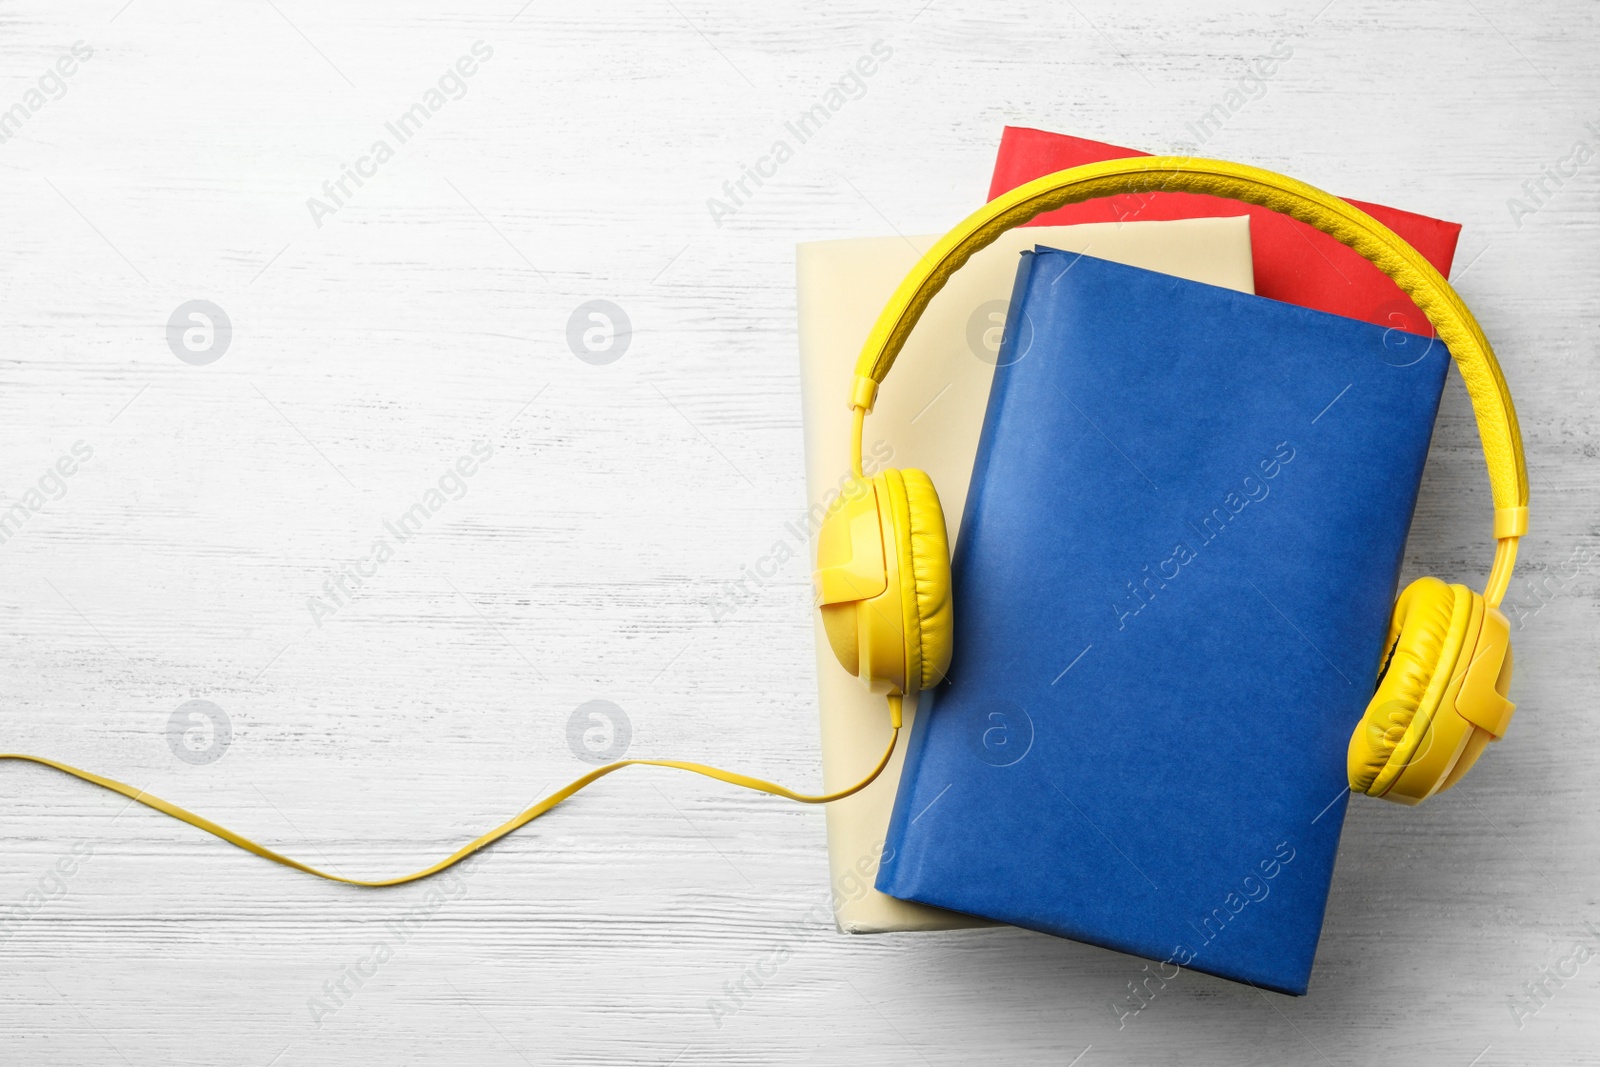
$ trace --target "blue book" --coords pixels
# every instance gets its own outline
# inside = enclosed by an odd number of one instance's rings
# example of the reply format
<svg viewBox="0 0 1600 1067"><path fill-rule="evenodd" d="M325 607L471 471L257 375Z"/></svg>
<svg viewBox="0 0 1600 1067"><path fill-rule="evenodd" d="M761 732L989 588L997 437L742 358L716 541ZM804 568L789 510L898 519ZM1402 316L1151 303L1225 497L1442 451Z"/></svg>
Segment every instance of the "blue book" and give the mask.
<svg viewBox="0 0 1600 1067"><path fill-rule="evenodd" d="M1075 254L1043 249L1022 256L953 562L956 649L947 682L925 697L915 722L877 885L885 893L1143 956L1297 996L1307 990L1346 807L1346 744L1374 689L1406 537L1449 359L1443 344L1418 335Z"/></svg>

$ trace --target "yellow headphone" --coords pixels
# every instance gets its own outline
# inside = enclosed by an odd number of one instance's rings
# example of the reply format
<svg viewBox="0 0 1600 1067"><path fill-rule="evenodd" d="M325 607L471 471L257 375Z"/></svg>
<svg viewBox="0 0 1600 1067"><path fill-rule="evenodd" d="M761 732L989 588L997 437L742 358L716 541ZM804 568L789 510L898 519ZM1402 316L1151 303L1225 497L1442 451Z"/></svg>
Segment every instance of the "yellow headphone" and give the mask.
<svg viewBox="0 0 1600 1067"><path fill-rule="evenodd" d="M970 216L932 247L895 291L862 348L849 400L854 414L851 464L859 484L819 531L815 586L826 633L839 662L876 692L905 696L940 681L951 660L953 627L947 531L938 497L925 472L886 470L866 481L861 470L862 427L882 382L925 308L953 273L1000 234L1048 210L1109 195L1166 191L1201 193L1261 205L1313 226L1354 249L1393 279L1426 314L1459 367L1476 415L1492 487L1496 552L1484 594L1426 576L1407 586L1395 605L1377 690L1350 741L1348 767L1351 790L1412 805L1460 780L1489 742L1503 736L1515 709L1506 696L1512 669L1508 621L1498 609L1514 568L1518 539L1527 530L1528 481L1519 428L1509 392L1491 347L1459 295L1422 255L1382 224L1339 198L1278 174L1245 165L1180 157L1145 157L1100 162L1052 174L1012 190Z"/></svg>
<svg viewBox="0 0 1600 1067"><path fill-rule="evenodd" d="M672 760L621 760L589 772L421 872L380 880L350 879L301 863L141 789L48 758L0 752L0 758L46 766L127 797L264 858L331 881L366 887L394 886L437 874L530 822L605 775L635 765L680 769L804 803L826 803L850 796L872 783L887 765L898 741L903 698L938 683L949 666L953 632L949 548L942 510L930 478L919 470L886 470L866 480L861 469L862 428L876 393L922 312L952 274L1001 233L1047 211L1076 202L1129 192L1189 191L1262 205L1314 226L1356 250L1390 276L1422 308L1456 361L1474 407L1491 480L1497 549L1484 594L1427 577L1410 584L1396 603L1379 688L1351 740L1349 762L1351 789L1412 805L1455 782L1474 764L1486 743L1503 735L1515 707L1505 698L1512 667L1507 620L1497 609L1510 581L1519 538L1527 529L1528 482L1517 420L1500 368L1476 321L1446 280L1399 236L1344 201L1287 177L1246 165L1178 157L1145 157L1096 163L1046 176L1003 195L976 212L938 242L896 289L863 347L851 391L853 483L818 533L817 597L830 643L843 666L889 700L891 735L883 757L861 782L833 794L805 795L767 781L695 763Z"/></svg>

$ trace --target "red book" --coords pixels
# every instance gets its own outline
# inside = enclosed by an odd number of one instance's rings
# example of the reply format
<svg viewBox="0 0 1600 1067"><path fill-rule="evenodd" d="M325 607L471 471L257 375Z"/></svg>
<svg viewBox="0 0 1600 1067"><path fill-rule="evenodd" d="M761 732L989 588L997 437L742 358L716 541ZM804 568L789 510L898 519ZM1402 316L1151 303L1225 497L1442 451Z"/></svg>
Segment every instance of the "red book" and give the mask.
<svg viewBox="0 0 1600 1067"><path fill-rule="evenodd" d="M1389 278L1354 251L1312 227L1262 207L1183 191L1119 195L1077 204L1040 215L1030 224L1047 225L1249 215L1257 295L1378 324L1431 335L1433 331L1420 311ZM1081 138L1028 128L1005 127L989 193L990 199L1052 172L1106 160L1150 154ZM1440 273L1448 277L1461 225L1351 198L1348 202L1363 210L1413 245Z"/></svg>

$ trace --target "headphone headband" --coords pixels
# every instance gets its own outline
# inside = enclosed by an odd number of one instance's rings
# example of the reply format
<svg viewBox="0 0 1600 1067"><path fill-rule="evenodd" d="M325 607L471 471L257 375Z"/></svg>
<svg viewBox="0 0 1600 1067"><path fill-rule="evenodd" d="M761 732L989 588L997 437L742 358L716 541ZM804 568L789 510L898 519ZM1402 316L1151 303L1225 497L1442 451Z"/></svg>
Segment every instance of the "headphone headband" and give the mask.
<svg viewBox="0 0 1600 1067"><path fill-rule="evenodd" d="M1484 594L1492 606L1498 604L1508 584L1519 538L1526 530L1529 487L1519 423L1501 368L1479 324L1449 282L1418 252L1387 227L1344 200L1274 171L1223 161L1167 156L1109 160L1047 175L992 200L941 238L906 276L888 302L866 340L856 367L851 402L859 417L872 407L881 384L924 310L954 272L1001 234L1047 211L1083 201L1120 194L1177 191L1205 194L1260 205L1312 226L1356 251L1390 277L1423 311L1457 364L1474 410L1490 479L1495 512L1496 559Z"/></svg>

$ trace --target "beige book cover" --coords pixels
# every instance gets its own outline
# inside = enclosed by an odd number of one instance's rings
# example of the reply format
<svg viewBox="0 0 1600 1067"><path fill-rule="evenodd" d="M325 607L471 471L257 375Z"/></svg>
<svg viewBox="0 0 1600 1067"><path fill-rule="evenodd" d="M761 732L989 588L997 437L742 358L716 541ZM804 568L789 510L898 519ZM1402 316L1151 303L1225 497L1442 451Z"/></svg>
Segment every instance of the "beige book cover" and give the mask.
<svg viewBox="0 0 1600 1067"><path fill-rule="evenodd" d="M1009 231L968 263L934 299L896 363L865 426L864 469L918 467L929 473L940 495L953 545L956 539L1020 252L1039 243L1241 291L1254 292L1248 217L1027 228ZM797 245L797 297L810 533L814 534L849 474L849 389L860 346L893 290L936 236L834 240ZM827 807L828 846L836 922L841 932L862 933L988 926L983 920L891 898L872 889L898 784L905 741L881 777L866 790ZM889 738L886 704L838 665L817 618L815 632L824 783L829 792L849 786L870 770ZM907 701L903 735L908 738L917 710Z"/></svg>

